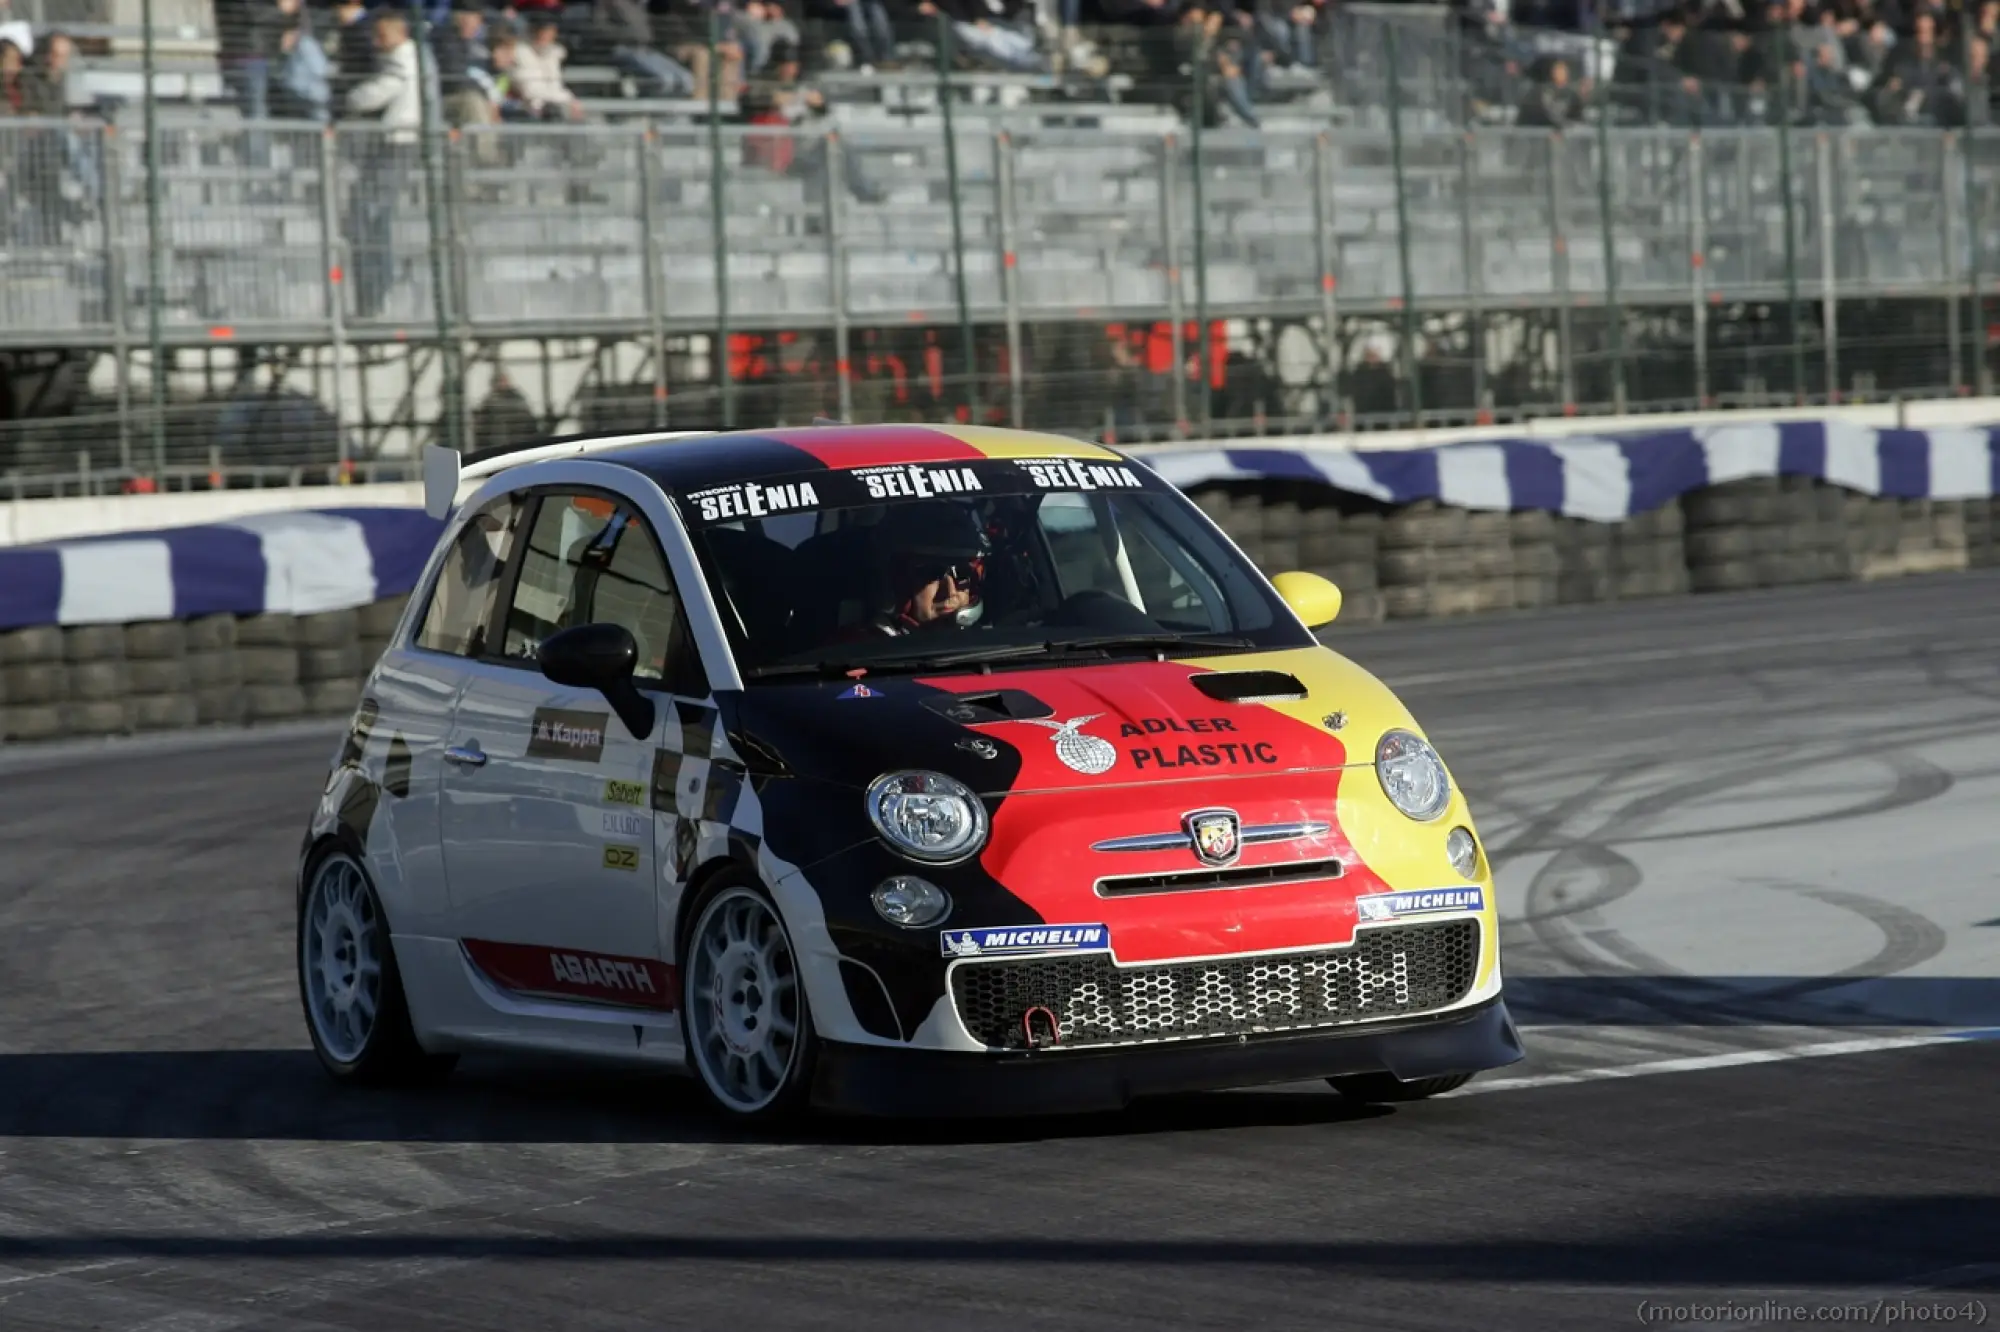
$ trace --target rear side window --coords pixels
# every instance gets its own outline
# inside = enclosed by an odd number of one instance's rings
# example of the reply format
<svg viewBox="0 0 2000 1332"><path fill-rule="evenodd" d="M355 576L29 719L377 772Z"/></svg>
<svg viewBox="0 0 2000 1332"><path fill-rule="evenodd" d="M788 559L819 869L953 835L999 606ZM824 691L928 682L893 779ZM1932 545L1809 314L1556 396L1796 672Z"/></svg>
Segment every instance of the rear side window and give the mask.
<svg viewBox="0 0 2000 1332"><path fill-rule="evenodd" d="M560 630L584 624L613 623L630 630L638 644L637 677L660 681L673 680L675 664L687 665L692 650L682 643L684 630L678 598L658 544L643 518L627 506L594 495L548 494L536 516L506 622L505 657L532 662L542 641Z"/></svg>
<svg viewBox="0 0 2000 1332"><path fill-rule="evenodd" d="M502 496L475 513L461 531L448 554L415 639L417 648L469 658L485 655L487 634L524 507L518 496Z"/></svg>

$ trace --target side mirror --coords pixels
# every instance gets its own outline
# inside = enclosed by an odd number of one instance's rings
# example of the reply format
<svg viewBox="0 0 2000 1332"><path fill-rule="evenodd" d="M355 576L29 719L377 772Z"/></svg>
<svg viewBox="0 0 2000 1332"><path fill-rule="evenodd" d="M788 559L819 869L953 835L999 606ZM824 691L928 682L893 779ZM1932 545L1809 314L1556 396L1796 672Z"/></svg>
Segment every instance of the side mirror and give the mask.
<svg viewBox="0 0 2000 1332"><path fill-rule="evenodd" d="M638 644L629 630L616 624L596 623L564 629L541 643L536 656L543 674L554 683L572 687L594 689L602 693L636 740L646 740L652 732L655 718L654 703L638 691L633 678L638 659Z"/></svg>
<svg viewBox="0 0 2000 1332"><path fill-rule="evenodd" d="M1336 620L1342 606L1342 595L1338 587L1327 579L1309 572L1294 571L1278 574L1272 580L1273 587L1310 630L1317 631Z"/></svg>

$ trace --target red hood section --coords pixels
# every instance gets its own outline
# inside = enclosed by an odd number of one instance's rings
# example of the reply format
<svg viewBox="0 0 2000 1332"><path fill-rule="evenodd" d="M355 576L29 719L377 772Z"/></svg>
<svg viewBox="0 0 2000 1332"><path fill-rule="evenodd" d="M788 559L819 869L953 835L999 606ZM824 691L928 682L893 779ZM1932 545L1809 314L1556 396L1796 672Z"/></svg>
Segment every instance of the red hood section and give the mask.
<svg viewBox="0 0 2000 1332"><path fill-rule="evenodd" d="M1073 669L925 678L923 684L963 696L990 693L1002 685L1045 702L1053 711L1047 718L974 723L972 728L1014 746L1022 756L1016 791L1093 790L1117 784L1179 782L1339 768L1348 761L1346 748L1332 731L1309 726L1256 702L1217 701L1193 687L1192 678L1213 672L1172 662L1144 661Z"/></svg>
<svg viewBox="0 0 2000 1332"><path fill-rule="evenodd" d="M1037 698L1055 709L1045 720L976 722L969 728L1010 744L1022 753L1020 778L998 807L981 865L1051 924L1106 924L1119 960L1135 962L1338 945L1352 940L1356 895L1385 890L1341 831L1336 812L1340 780L1373 778L1340 772L1349 759L1338 735L1257 703L1215 701L1192 686L1199 669L1173 663L1143 662L1075 670L927 679L925 684L970 697L1001 687ZM1231 871L1337 859L1343 868L1336 878L1306 870L1304 879L1261 885L1100 894L1099 880L1146 875L1183 875L1205 870L1191 848L1121 851L1094 849L1106 840L1177 833L1186 814L1205 808L1231 808L1244 828L1288 824L1325 824L1325 830L1281 841L1244 843Z"/></svg>

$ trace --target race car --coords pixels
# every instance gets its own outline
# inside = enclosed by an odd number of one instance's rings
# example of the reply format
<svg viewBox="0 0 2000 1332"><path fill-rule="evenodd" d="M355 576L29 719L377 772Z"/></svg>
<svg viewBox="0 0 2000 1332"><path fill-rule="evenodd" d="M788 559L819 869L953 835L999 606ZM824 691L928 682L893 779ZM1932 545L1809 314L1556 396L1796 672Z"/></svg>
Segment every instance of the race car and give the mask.
<svg viewBox="0 0 2000 1332"><path fill-rule="evenodd" d="M1422 1100L1523 1056L1503 995L1492 871L1462 793L1422 730L1388 687L1314 636L1338 615L1339 589L1307 572L1265 577L1198 507L1131 453L1058 436L993 429L826 425L803 429L624 437L557 444L469 463L440 448L425 453L426 507L446 525L332 763L297 866L297 960L306 1027L333 1078L387 1084L440 1077L467 1051L544 1052L686 1070L724 1116L768 1122L808 1113L976 1115L1113 1110L1139 1096L1321 1079L1361 1101Z"/></svg>

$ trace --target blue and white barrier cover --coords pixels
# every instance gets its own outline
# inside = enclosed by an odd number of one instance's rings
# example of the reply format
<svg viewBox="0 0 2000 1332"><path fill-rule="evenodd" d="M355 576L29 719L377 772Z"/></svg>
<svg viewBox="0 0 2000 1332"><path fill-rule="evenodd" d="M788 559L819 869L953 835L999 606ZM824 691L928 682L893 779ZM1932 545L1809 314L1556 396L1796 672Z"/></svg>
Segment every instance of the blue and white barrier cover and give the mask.
<svg viewBox="0 0 2000 1332"><path fill-rule="evenodd" d="M191 618L215 613L248 614L267 612L304 615L354 607L411 591L444 526L419 509L358 507L274 512L210 524L73 539L42 545L0 549L0 631L47 624L75 625Z"/></svg>
<svg viewBox="0 0 2000 1332"><path fill-rule="evenodd" d="M1474 510L1536 509L1612 523L1653 509L1687 492L1736 480L1784 475L1808 476L1864 494L1913 499L1960 500L2000 496L2000 426L1882 430L1838 421L1749 422L1611 436L1496 440L1383 451L1322 446L1136 449L1166 480L1184 489L1235 479L1311 482L1396 505L1428 500ZM0 631L44 624L118 623L226 613L310 614L356 606L411 591L442 527L417 507L297 509L216 523L0 549Z"/></svg>
<svg viewBox="0 0 2000 1332"><path fill-rule="evenodd" d="M1742 479L1783 475L1808 476L1868 495L1944 500L1988 498L2000 493L2000 427L1879 429L1839 422L1750 422L1604 437L1502 440L1380 451L1326 447L1165 449L1140 455L1167 480L1184 489L1232 480L1288 480L1317 483L1395 505L1427 500L1473 510L1546 510L1577 518L1613 523L1656 508L1689 491Z"/></svg>

